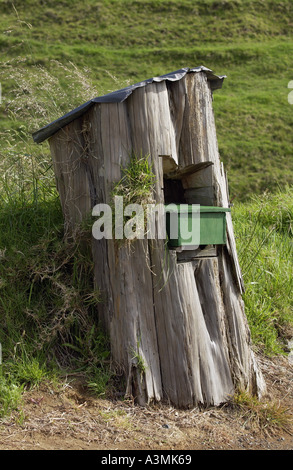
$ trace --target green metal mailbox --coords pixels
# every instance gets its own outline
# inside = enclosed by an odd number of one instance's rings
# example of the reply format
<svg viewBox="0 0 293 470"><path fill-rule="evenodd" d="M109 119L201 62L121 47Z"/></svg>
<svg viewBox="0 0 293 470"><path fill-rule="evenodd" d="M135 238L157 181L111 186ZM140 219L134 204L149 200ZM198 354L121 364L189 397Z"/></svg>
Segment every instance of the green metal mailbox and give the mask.
<svg viewBox="0 0 293 470"><path fill-rule="evenodd" d="M173 208L166 206L166 227L168 238L168 245L172 248L191 245L211 245L226 244L226 212L230 212L232 209L212 206L201 206L182 204L184 205L172 205ZM173 213L178 213L178 236L172 238L174 232L171 231L171 218ZM186 238L182 235L188 233L188 232L193 234ZM195 218L194 224L192 230L192 218Z"/></svg>

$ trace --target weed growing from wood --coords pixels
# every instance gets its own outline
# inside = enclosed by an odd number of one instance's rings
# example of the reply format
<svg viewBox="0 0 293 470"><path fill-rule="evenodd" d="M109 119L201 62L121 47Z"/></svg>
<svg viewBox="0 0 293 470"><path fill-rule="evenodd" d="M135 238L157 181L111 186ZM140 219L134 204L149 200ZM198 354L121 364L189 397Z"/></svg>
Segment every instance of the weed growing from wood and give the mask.
<svg viewBox="0 0 293 470"><path fill-rule="evenodd" d="M9 415L13 410L18 410L22 402L23 387L16 384L14 378L11 381L11 376L6 377L3 372L1 365L0 367L0 418Z"/></svg>
<svg viewBox="0 0 293 470"><path fill-rule="evenodd" d="M139 157L135 154L132 153L129 164L126 168L122 168L122 178L115 186L112 192L112 197L117 196L123 196L124 200L124 205L136 204L145 205L153 202L153 187L155 175L153 174L149 155Z"/></svg>

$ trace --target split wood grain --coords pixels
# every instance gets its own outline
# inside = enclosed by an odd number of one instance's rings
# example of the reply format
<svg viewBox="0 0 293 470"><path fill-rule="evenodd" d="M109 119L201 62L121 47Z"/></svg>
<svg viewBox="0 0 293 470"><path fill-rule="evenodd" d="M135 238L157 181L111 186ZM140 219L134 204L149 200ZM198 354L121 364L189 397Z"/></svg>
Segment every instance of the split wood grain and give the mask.
<svg viewBox="0 0 293 470"><path fill-rule="evenodd" d="M97 307L100 320L110 337L112 358L124 371L126 379L126 395L135 397L141 405L156 401L169 400L174 406L187 408L199 405L217 405L228 400L237 388L242 388L261 395L266 388L252 350L250 335L242 298L244 286L238 259L231 214L227 214L227 245L217 248L217 257L178 262L176 252L168 248L165 240L137 240L130 244L119 246L115 240L93 240L92 245L96 286L100 289L103 301ZM164 180L170 172L179 174L190 203L197 203L199 195L217 206L230 207L226 176L219 156L212 104L212 94L207 75L202 73L187 73L180 81L154 83L138 88L122 103L97 103L87 113L66 126L49 139L66 227L71 231L90 214L94 204L111 202L111 191L122 175L121 168L128 166L132 153L143 156L148 155L155 177L153 197L157 203L164 203ZM197 174L189 170L197 165L202 165L202 172ZM158 229L162 228L163 221L159 218L156 222Z"/></svg>

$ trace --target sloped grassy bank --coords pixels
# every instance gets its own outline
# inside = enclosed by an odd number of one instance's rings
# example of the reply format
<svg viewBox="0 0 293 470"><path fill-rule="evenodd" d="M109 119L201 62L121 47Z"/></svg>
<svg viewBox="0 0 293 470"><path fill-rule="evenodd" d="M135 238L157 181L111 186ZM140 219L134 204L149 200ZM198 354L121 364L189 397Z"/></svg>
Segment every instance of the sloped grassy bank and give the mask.
<svg viewBox="0 0 293 470"><path fill-rule="evenodd" d="M244 296L247 314L254 343L262 347L267 354L273 354L282 353L286 348L287 342L293 335L293 298L292 294L293 284L293 187L287 187L285 191L272 194L267 192L261 196L254 196L248 203L239 203L232 209L238 252L246 289Z"/></svg>
<svg viewBox="0 0 293 470"><path fill-rule="evenodd" d="M92 266L88 245L88 232L83 226L76 243L65 238L48 145L35 146L30 133L91 98L135 82L187 66L206 65L219 74L227 74L223 88L214 94L214 107L220 152L229 176L231 197L234 203L232 213L246 289L244 296L246 310L254 344L267 355L284 353L288 339L292 336L292 199L292 129L293 107L288 104L288 82L293 79L291 65L293 46L291 31L292 1L286 0L281 2L253 0L239 1L198 1L152 0L128 2L128 9L122 1L58 2L8 0L1 3L0 27L2 51L0 77L2 92L0 115L0 340L2 347L2 364L0 368L0 415L5 415L18 406L24 389L38 384L43 380L57 380L60 372L74 371L84 375L89 386L96 395L103 395L114 379L111 374L107 338L101 333L95 312L100 293L94 292L91 278Z"/></svg>

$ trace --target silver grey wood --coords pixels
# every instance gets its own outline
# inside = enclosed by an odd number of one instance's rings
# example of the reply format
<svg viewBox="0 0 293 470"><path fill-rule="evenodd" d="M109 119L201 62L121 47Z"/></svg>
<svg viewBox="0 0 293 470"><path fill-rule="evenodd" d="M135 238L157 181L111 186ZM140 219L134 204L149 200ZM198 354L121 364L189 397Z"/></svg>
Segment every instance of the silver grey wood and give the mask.
<svg viewBox="0 0 293 470"><path fill-rule="evenodd" d="M92 247L95 266L95 282L104 300L98 307L98 313L101 321L110 336L113 361L123 369L126 377L126 395L135 397L141 405L155 401L167 400L175 406L217 405L228 400L237 388L261 395L266 388L254 356L242 296L244 285L238 260L231 214L227 214L227 244L211 251L208 257L181 261L176 252L169 249L164 240L136 240L130 245L119 245L113 240L93 240ZM49 139L58 187L67 230L73 232L80 221L89 215L96 203L111 203L111 192L115 183L121 179L121 168L129 163L132 152L143 156L148 154L155 176L153 199L158 203L164 203L164 186L166 178L181 179L188 203L203 203L225 207L229 206L226 175L219 157L210 85L205 72L188 74L178 81L154 83L138 88L122 103L97 103L85 114L66 126ZM158 228L163 227L158 219Z"/></svg>

